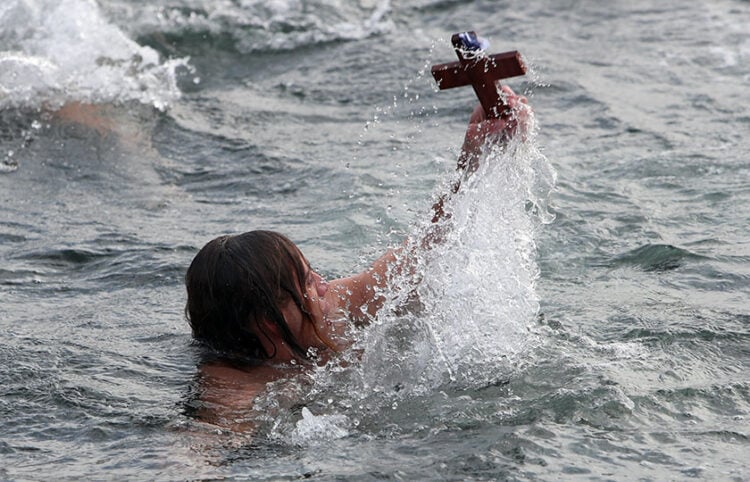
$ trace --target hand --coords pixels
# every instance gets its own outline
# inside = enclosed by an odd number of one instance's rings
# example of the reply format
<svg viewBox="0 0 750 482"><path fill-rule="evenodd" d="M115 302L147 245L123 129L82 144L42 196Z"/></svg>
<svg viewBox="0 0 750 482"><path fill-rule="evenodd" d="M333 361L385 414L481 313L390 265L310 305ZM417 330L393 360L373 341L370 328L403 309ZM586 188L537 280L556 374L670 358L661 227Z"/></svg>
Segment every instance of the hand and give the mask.
<svg viewBox="0 0 750 482"><path fill-rule="evenodd" d="M530 123L531 108L526 97L515 94L509 86L502 86L501 90L505 101L511 112L510 116L506 119L487 118L481 104L477 105L470 118L466 133L461 157L465 162L477 158L486 143L499 143L507 141L519 133L525 137L529 129ZM471 166L473 171L477 166Z"/></svg>

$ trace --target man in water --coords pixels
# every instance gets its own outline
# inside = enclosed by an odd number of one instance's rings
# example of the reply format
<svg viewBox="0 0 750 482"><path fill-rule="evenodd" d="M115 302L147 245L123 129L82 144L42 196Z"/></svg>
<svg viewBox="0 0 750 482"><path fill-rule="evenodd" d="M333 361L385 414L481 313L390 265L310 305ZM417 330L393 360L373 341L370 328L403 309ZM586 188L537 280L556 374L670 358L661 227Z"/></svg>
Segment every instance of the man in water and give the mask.
<svg viewBox="0 0 750 482"><path fill-rule="evenodd" d="M200 417L218 425L240 430L247 427L236 423L237 415L250 409L255 396L264 390L266 383L288 375L290 367L298 369L346 348L349 344L348 334L351 325L367 324L384 304L383 292L394 273L408 272L413 255L403 247L389 250L362 273L328 282L312 269L308 261L292 241L278 233L267 231L251 231L243 234L219 237L206 244L195 257L186 274L187 300L186 313L194 338L214 354L214 360L201 366L202 388ZM487 119L481 106L477 106L470 118L457 167L468 175L475 171L483 148L491 143L504 143L516 135L526 135L529 111L526 98L515 94L509 87L503 87L505 99L512 113L509 119ZM451 200L448 192L433 207L432 222L436 225L445 217L444 204ZM434 232L416 244L424 250L440 239ZM451 193L457 193L461 185L456 182Z"/></svg>

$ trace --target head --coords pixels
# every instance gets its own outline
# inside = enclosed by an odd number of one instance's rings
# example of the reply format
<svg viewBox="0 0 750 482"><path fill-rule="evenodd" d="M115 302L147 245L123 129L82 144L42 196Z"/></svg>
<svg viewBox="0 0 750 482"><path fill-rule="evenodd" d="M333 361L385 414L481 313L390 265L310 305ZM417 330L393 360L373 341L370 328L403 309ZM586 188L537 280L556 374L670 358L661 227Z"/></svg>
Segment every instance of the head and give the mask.
<svg viewBox="0 0 750 482"><path fill-rule="evenodd" d="M186 274L187 298L186 315L191 326L194 338L221 352L242 358L273 359L282 347L286 347L299 359L307 358L308 349L312 346L318 348L331 346L318 331L318 323L324 315L317 304L311 300L310 292L316 294L316 287L309 288L311 278L314 274L299 249L285 236L271 231L254 231L238 235L219 237L206 244L195 257ZM320 343L310 342L315 336ZM305 336L311 329L314 336Z"/></svg>

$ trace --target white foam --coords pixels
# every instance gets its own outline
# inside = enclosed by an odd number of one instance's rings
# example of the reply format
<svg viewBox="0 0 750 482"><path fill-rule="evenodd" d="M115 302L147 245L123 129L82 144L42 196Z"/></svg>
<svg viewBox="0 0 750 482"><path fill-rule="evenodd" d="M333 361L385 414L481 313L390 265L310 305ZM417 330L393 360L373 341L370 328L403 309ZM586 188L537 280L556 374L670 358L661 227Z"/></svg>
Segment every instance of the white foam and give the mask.
<svg viewBox="0 0 750 482"><path fill-rule="evenodd" d="M307 407L303 407L301 411L302 418L297 421L295 428L290 435L289 440L292 443L298 445L304 445L314 442L333 440L343 438L349 435L349 430L345 427L350 424L347 417L339 414L314 416Z"/></svg>
<svg viewBox="0 0 750 482"><path fill-rule="evenodd" d="M72 101L96 103L119 102L134 100L162 108L179 96L174 74L177 66L185 64L184 60L161 61L157 52L148 47L140 46L105 18L96 3L91 0L6 0L0 11L0 108L56 106Z"/></svg>

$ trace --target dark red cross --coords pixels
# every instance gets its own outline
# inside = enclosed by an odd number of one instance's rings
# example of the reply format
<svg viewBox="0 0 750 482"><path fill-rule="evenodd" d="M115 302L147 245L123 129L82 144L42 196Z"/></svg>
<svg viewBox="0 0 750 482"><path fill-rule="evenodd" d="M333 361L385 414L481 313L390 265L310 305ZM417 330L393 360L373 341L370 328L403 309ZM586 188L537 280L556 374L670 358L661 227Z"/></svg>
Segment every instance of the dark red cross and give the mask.
<svg viewBox="0 0 750 482"><path fill-rule="evenodd" d="M490 55L486 55L479 45L475 31L453 34L451 41L460 61L434 65L431 70L440 90L448 89L471 84L488 118L500 118L507 119L510 115L511 111L499 93L499 86L495 85L498 80L525 74L526 69L519 52L514 51Z"/></svg>

